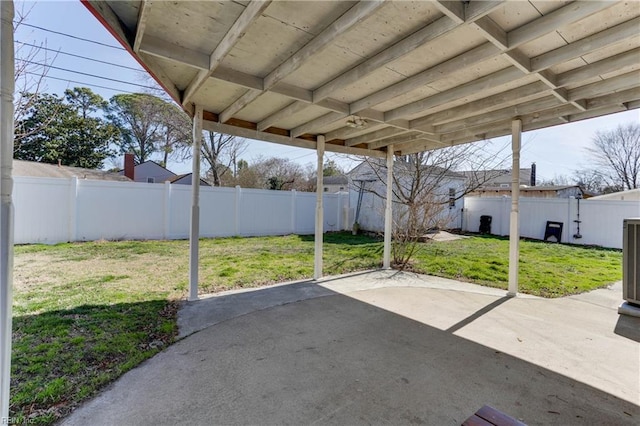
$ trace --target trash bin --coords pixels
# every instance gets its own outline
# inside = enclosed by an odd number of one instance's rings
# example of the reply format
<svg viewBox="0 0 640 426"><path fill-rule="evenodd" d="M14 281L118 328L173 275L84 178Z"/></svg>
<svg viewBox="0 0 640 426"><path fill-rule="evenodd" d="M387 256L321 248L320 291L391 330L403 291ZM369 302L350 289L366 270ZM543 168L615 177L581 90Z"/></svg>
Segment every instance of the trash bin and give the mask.
<svg viewBox="0 0 640 426"><path fill-rule="evenodd" d="M483 216L480 216L480 223L479 232L483 234L490 234L491 232L491 228L492 216L485 215L481 215Z"/></svg>

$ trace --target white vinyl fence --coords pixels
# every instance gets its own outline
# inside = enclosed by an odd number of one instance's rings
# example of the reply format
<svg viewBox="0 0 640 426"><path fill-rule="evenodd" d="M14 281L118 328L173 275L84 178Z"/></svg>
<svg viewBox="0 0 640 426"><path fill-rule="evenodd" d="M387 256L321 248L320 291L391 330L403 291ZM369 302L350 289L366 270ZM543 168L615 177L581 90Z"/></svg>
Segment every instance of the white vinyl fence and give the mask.
<svg viewBox="0 0 640 426"><path fill-rule="evenodd" d="M589 245L594 245L612 248L622 248L623 218L640 217L640 201L630 201L578 200L574 198L538 198L520 197L520 236L543 240L547 221L563 222L561 242L566 243ZM464 197L463 231L479 232L480 216L487 215L492 217L491 234L509 236L509 220L511 205L511 197ZM578 215L579 213L581 239L575 237L578 232Z"/></svg>
<svg viewBox="0 0 640 426"><path fill-rule="evenodd" d="M187 185L156 184L73 179L14 177L15 243L54 243L72 241L135 239L188 239L191 202L191 187ZM314 234L316 194L310 193L234 188L200 187L200 233L201 237ZM324 194L324 232L347 229L350 225L349 217L348 194Z"/></svg>

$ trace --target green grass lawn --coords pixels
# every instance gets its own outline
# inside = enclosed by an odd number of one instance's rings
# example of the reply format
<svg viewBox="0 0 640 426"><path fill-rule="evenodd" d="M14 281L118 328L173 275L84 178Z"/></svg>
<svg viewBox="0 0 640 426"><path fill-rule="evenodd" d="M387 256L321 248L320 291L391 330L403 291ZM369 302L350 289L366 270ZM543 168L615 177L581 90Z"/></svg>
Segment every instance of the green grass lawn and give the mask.
<svg viewBox="0 0 640 426"><path fill-rule="evenodd" d="M11 416L37 424L51 424L116 378L173 342L177 334L176 316L179 300L186 296L188 284L188 241L136 241L102 242L17 246L15 250L14 287L14 320ZM200 291L206 293L312 277L313 271L313 236L284 236L279 237L202 239L200 243ZM521 241L521 292L551 297L576 293L604 286L621 278L621 251ZM411 266L412 270L507 289L508 240L490 237L473 237L451 242L434 242L422 244ZM378 239L344 233L324 235L324 274L330 275L375 268L381 266L382 244Z"/></svg>
<svg viewBox="0 0 640 426"><path fill-rule="evenodd" d="M557 297L580 293L602 287L622 279L622 256L620 250L565 245L523 240L520 244L519 292L546 297ZM413 260L412 269L416 272L461 280L498 288L507 289L508 281L508 272L509 242L507 238L475 236L470 238L447 242L435 242L423 244Z"/></svg>

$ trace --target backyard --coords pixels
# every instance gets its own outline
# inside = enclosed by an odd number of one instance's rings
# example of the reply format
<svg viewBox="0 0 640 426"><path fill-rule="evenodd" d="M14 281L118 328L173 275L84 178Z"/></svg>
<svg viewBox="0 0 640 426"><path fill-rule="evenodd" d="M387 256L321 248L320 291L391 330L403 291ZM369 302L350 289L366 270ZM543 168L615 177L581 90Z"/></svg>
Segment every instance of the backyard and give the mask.
<svg viewBox="0 0 640 426"><path fill-rule="evenodd" d="M14 295L14 319L11 416L37 424L51 424L110 382L175 341L177 333L176 316L180 301L187 295L188 259L188 241L99 241L86 243L17 246L15 250ZM200 290L203 294L244 287L254 287L292 280L309 278L313 272L313 236L291 236L277 237L202 239L200 245ZM557 297L591 290L621 279L621 251L614 250L521 241L520 292L547 297ZM455 241L423 243L412 264L410 270L506 289L508 268L508 239L475 236ZM381 267L382 242L375 238L344 233L325 234L324 249L324 275L333 275Z"/></svg>

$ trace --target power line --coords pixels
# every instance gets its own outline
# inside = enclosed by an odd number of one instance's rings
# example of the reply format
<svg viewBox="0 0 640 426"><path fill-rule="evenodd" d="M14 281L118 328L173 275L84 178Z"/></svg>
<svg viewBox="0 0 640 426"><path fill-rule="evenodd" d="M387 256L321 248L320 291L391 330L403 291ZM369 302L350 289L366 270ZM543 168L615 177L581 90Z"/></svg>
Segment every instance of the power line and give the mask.
<svg viewBox="0 0 640 426"><path fill-rule="evenodd" d="M57 80L65 82L73 83L91 87L104 89L113 91L123 93L135 94L135 92L119 89L114 88L100 85L67 79L47 75L43 78ZM28 71L24 73L35 75L41 75L41 74Z"/></svg>
<svg viewBox="0 0 640 426"><path fill-rule="evenodd" d="M52 30L34 25L21 22L19 26L24 26L29 27L59 35L87 42L92 43L106 47L121 50L127 50L122 47L96 41L72 35L65 33Z"/></svg>
<svg viewBox="0 0 640 426"><path fill-rule="evenodd" d="M66 52L59 50L48 48L42 46L38 46L33 44L16 41L17 43L21 43L22 45L32 47L43 50L56 52L56 53L74 57L83 59L91 61L105 64L135 71L143 71L139 68L136 68L123 65L100 60L84 56Z"/></svg>
<svg viewBox="0 0 640 426"><path fill-rule="evenodd" d="M73 73L82 75L106 80L120 83L134 86L144 88L153 89L153 90L157 89L156 87L127 82L127 81L116 79L111 78L83 72L64 68L32 61L25 60L23 62L35 65L42 66L46 68L54 69Z"/></svg>

